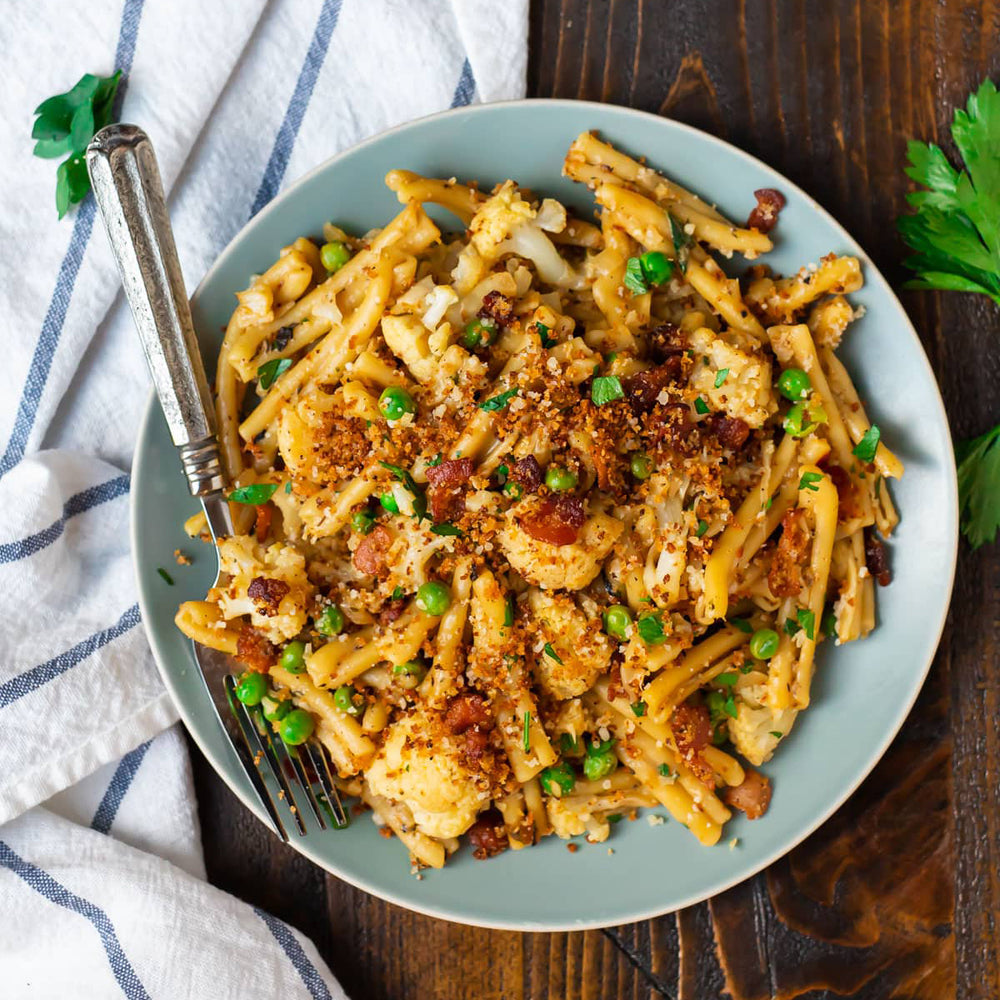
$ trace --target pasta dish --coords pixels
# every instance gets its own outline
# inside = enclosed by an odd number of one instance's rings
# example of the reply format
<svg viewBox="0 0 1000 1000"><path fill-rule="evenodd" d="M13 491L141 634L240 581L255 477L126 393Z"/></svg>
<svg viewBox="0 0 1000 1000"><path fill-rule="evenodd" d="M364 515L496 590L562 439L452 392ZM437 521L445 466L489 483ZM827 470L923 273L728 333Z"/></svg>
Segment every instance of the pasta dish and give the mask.
<svg viewBox="0 0 1000 1000"><path fill-rule="evenodd" d="M217 363L216 403L237 533L217 541L223 575L204 600L182 603L176 621L183 633L240 661L239 694L290 748L316 736L336 766L339 783L405 844L415 864L441 867L466 833L477 859L530 846L549 833L603 842L617 820L660 805L703 844L715 845L735 809L754 820L767 810L772 786L761 770L808 706L817 645L862 639L875 626L875 586L891 579L883 543L898 521L885 480L902 474L835 351L857 311L845 297L863 285L859 260L833 254L786 277L761 264L785 200L775 189L756 190L746 225L735 225L710 203L587 132L569 147L562 172L594 193L597 224L508 179L487 192L475 185L394 169L385 179L403 209L382 227L359 236L327 223L321 240L298 238L239 294ZM731 278L720 264L736 253L751 263ZM186 526L208 539L203 515Z"/></svg>

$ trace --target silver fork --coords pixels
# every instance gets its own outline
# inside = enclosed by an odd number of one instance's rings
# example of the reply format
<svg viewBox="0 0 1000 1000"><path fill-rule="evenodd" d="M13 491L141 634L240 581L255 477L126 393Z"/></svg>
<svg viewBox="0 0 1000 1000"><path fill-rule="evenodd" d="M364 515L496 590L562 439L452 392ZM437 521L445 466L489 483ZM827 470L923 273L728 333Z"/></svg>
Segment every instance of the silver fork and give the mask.
<svg viewBox="0 0 1000 1000"><path fill-rule="evenodd" d="M154 152L148 137L136 126L115 123L100 130L87 148L86 159L91 182L172 440L177 449L192 495L201 500L214 541L234 533L216 434L215 413L194 329ZM244 768L260 804L283 842L289 840L278 801L285 802L299 836L308 833L303 814L304 805L320 828L347 826L347 816L336 789L327 750L314 738L299 747L288 747L275 735L259 707L250 709L235 697L234 662L226 655L193 641L193 653L221 725Z"/></svg>

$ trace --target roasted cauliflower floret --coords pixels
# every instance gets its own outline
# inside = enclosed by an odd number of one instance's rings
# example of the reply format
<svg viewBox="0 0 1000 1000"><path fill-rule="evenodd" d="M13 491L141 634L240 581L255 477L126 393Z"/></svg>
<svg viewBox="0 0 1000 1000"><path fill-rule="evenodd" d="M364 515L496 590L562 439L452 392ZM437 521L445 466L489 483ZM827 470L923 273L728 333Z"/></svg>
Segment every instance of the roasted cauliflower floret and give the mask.
<svg viewBox="0 0 1000 1000"><path fill-rule="evenodd" d="M592 600L581 597L584 610L568 594L543 592L533 588L529 593L527 603L537 627L533 673L539 686L557 700L571 699L586 692L610 664L613 649L610 639L601 631L599 610Z"/></svg>
<svg viewBox="0 0 1000 1000"><path fill-rule="evenodd" d="M483 260L497 260L505 254L513 254L532 261L539 275L546 283L563 287L573 287L577 282L577 276L546 235L541 225L552 226L565 226L565 214L561 216L549 206L538 212L524 199L512 181L507 180L480 208L470 223L469 231L472 245Z"/></svg>
<svg viewBox="0 0 1000 1000"><path fill-rule="evenodd" d="M740 675L736 685L737 717L728 719L729 736L738 752L752 764L758 766L770 759L778 743L792 729L798 710L793 708L775 711L766 703L767 675L759 671L753 671L744 675Z"/></svg>
<svg viewBox="0 0 1000 1000"><path fill-rule="evenodd" d="M489 793L478 788L455 740L446 730L439 715L419 709L399 718L390 728L384 743L366 774L368 784L375 793L391 800L403 802L411 811L418 828L427 835L440 838L458 837L471 826L480 810L488 804Z"/></svg>
<svg viewBox="0 0 1000 1000"><path fill-rule="evenodd" d="M530 583L546 589L578 590L587 586L599 573L601 565L623 530L622 522L604 513L594 514L586 520L579 532L577 541L566 545L557 545L535 539L516 523L509 512L507 525L497 535L500 545L513 568Z"/></svg>
<svg viewBox="0 0 1000 1000"><path fill-rule="evenodd" d="M703 326L690 334L689 341L696 361L688 384L705 399L712 410L725 412L730 417L742 419L752 428L760 428L777 406L771 390L771 363L762 356L748 354Z"/></svg>
<svg viewBox="0 0 1000 1000"><path fill-rule="evenodd" d="M210 599L215 598L226 620L250 614L251 624L274 643L279 644L297 636L305 626L315 589L307 577L304 556L292 546L276 543L265 548L249 536L234 536L220 540L218 545L221 572L229 577L229 581L210 593Z"/></svg>

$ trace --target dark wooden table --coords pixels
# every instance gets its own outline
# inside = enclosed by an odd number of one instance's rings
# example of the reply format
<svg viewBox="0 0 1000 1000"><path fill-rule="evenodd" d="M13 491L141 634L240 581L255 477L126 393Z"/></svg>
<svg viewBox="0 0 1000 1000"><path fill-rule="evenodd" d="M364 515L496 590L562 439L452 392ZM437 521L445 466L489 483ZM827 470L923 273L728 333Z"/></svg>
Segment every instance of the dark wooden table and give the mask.
<svg viewBox="0 0 1000 1000"><path fill-rule="evenodd" d="M862 788L821 830L769 871L707 903L646 923L582 933L525 935L460 927L413 914L367 896L333 879L263 832L193 749L209 876L214 883L296 925L310 936L354 1000L547 1000L675 997L687 1000L782 998L1000 998L1000 663L1000 551L990 546L972 554L963 543L951 616L927 685L897 740ZM757 155L799 184L847 226L895 286L901 284L903 248L893 228L908 188L902 170L907 138L934 139L947 146L952 109L987 75L1000 79L1000 0L545 0L531 5L528 94L626 104L690 123ZM1000 312L983 298L908 292L902 296L937 374L956 437L979 433L1000 419Z"/></svg>

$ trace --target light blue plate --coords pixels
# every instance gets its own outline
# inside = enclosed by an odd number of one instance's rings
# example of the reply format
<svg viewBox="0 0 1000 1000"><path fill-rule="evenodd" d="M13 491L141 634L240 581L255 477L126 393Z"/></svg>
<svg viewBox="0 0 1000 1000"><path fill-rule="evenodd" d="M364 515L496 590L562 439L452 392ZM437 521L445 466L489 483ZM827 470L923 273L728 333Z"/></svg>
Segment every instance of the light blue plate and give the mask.
<svg viewBox="0 0 1000 1000"><path fill-rule="evenodd" d="M875 765L905 718L928 671L944 622L952 588L957 538L956 481L948 425L935 380L914 330L889 286L850 236L807 195L767 166L724 142L675 122L618 107L565 101L531 101L459 109L396 128L330 160L302 179L252 220L226 249L194 295L194 316L210 369L238 291L275 259L280 248L302 234L319 234L326 219L357 232L385 223L400 207L381 179L394 166L442 177L476 178L484 188L507 177L592 215L590 192L559 176L564 153L578 132L594 129L721 207L732 219L746 219L756 187L775 186L788 197L769 264L787 274L831 251L853 253L863 260L867 285L852 299L866 307L865 317L850 327L842 355L884 436L906 465L906 477L892 488L903 518L890 548L894 583L878 593L879 626L869 639L840 648L823 645L811 707L766 770L774 782L774 797L766 817L753 823L735 818L716 848L704 848L678 823L620 822L605 845L581 844L574 854L555 836L530 849L477 863L466 848L443 869L414 878L401 843L380 837L368 816L356 819L347 831L314 835L293 845L314 862L372 894L424 913L461 922L521 930L562 930L618 924L662 914L707 898L763 869L806 837L839 807ZM187 726L216 770L249 807L251 790L213 717L185 640L172 625L177 602L201 597L214 576L214 559L199 543L191 569L171 566L174 548L193 549L180 524L198 508L189 496L158 405L151 402L138 439L132 490L133 546L143 617L160 670ZM169 565L178 585L169 588L155 570Z"/></svg>

